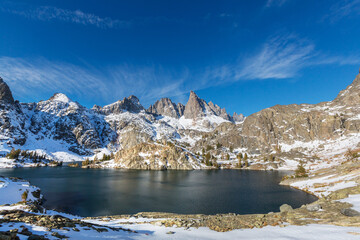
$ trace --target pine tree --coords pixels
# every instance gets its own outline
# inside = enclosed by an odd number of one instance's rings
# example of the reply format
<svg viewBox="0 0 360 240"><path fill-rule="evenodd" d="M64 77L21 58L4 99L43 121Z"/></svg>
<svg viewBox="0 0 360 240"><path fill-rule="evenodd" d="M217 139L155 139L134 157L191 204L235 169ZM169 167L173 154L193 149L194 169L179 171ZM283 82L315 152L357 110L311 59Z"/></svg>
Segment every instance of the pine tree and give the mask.
<svg viewBox="0 0 360 240"><path fill-rule="evenodd" d="M211 166L210 161L211 156L209 152L205 155L205 163L207 166Z"/></svg>
<svg viewBox="0 0 360 240"><path fill-rule="evenodd" d="M300 163L295 171L295 177L306 177L308 176L305 169L303 165L303 162L300 162Z"/></svg>
<svg viewBox="0 0 360 240"><path fill-rule="evenodd" d="M242 166L242 159L240 158L238 158L238 167L241 168Z"/></svg>
<svg viewBox="0 0 360 240"><path fill-rule="evenodd" d="M21 196L23 202L24 201L25 202L27 200L28 196L28 191L24 191Z"/></svg>

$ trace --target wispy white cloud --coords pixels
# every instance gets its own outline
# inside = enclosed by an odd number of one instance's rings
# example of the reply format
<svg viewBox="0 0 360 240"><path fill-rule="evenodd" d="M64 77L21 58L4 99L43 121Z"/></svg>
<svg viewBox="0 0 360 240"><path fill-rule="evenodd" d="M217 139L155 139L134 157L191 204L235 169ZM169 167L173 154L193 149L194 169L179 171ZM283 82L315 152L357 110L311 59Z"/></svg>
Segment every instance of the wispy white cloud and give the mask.
<svg viewBox="0 0 360 240"><path fill-rule="evenodd" d="M324 20L329 20L333 22L337 21L343 18L358 15L360 15L360 0L341 0L343 1L339 1L330 7L330 13L326 15L323 19Z"/></svg>
<svg viewBox="0 0 360 240"><path fill-rule="evenodd" d="M23 99L38 99L45 95L49 96L56 92L61 92L82 97L89 95L94 96L106 96L106 86L100 79L100 74L95 71L90 71L74 65L62 63L56 63L43 59L35 59L27 60L19 58L1 57L0 60L0 74L5 81L10 85L16 97Z"/></svg>
<svg viewBox="0 0 360 240"><path fill-rule="evenodd" d="M279 6L277 7L281 6L287 2L289 0L267 0L266 5L266 7Z"/></svg>
<svg viewBox="0 0 360 240"><path fill-rule="evenodd" d="M293 78L300 74L303 69L314 66L327 65L352 65L356 66L360 65L360 54L351 54L346 56L325 54L317 50L314 43L306 39L301 38L294 34L280 34L269 38L258 50L253 53L251 57L241 59L237 62L219 66L214 66L201 73L196 77L197 81L194 87L198 89L234 82L241 81L274 79L286 79Z"/></svg>
<svg viewBox="0 0 360 240"><path fill-rule="evenodd" d="M1 10L7 12L25 17L27 18L40 20L43 21L60 21L74 23L84 25L91 25L100 28L127 28L132 24L131 20L127 21L120 20L107 17L103 18L94 14L84 12L80 10L70 10L49 6L42 6L34 9L22 10L18 10L2 7Z"/></svg>
<svg viewBox="0 0 360 240"><path fill-rule="evenodd" d="M189 77L187 69L176 74L175 71L166 70L159 66L155 66L137 67L125 65L120 66L112 67L106 70L107 75L106 78L110 80L110 84L112 89L112 93L118 96L126 96L133 94L139 97L144 104L149 104L162 97L175 97L179 99L183 97L182 95L187 91L184 86L185 82Z"/></svg>
<svg viewBox="0 0 360 240"><path fill-rule="evenodd" d="M8 83L14 94L15 98L21 101L37 101L50 96L57 92L61 92L73 97L76 100L82 99L82 101L93 104L110 103L132 94L137 95L146 106L161 97L173 97L179 100L183 100L183 94L186 92L183 86L184 81L187 76L186 70L181 74L174 74L159 67L143 67L117 66L99 70L91 66L84 67L76 65L49 61L43 58L37 59L27 59L4 57L0 57L0 76Z"/></svg>
<svg viewBox="0 0 360 240"><path fill-rule="evenodd" d="M333 56L319 52L311 41L301 38L294 34L280 34L271 37L256 51L250 57L241 59L237 62L216 66L210 66L203 71L194 72L185 68L181 71L173 71L164 69L160 66L148 66L144 67L124 65L118 66L113 66L103 69L97 69L91 66L83 66L49 61L45 59L27 59L4 57L0 57L0 75L10 86L16 98L22 101L38 101L45 96L49 97L56 92L62 92L87 103L107 104L133 94L139 97L142 103L147 106L162 97L170 97L176 101L185 102L190 90L198 90L233 82L240 81L275 79L284 79L296 77L305 68L318 65L360 65L360 55Z"/></svg>
<svg viewBox="0 0 360 240"><path fill-rule="evenodd" d="M294 77L299 70L304 67L308 60L314 57L314 53L315 45L305 39L298 38L297 35L289 34L287 35L276 36L269 39L263 46L260 51L253 56L242 61L236 69L235 80L240 79L266 79L273 78L278 79Z"/></svg>

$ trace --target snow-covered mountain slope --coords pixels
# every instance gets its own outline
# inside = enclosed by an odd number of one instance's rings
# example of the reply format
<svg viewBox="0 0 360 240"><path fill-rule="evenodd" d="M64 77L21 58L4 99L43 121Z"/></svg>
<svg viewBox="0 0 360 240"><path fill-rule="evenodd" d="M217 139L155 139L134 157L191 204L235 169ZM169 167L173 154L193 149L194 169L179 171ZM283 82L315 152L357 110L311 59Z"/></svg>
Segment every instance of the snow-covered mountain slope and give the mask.
<svg viewBox="0 0 360 240"><path fill-rule="evenodd" d="M210 104L217 112L207 109L209 113L200 115L193 119L185 118L184 113L185 107L181 104L174 105L170 99L162 100L163 105L169 104L177 110L177 115L173 116L167 111L162 112L157 110L161 104L154 105L153 112L144 109L137 97L132 96L103 107L95 106L89 109L72 100L63 94L57 93L47 100L36 103L19 103L13 100L12 94L5 82L1 78L0 83L1 96L0 103L0 154L4 156L13 148L43 151L49 159L64 161L71 160L79 160L79 156L88 156L102 151L99 149L107 149L113 153L121 149L128 149L145 142L152 142L165 139L174 142L181 142L190 146L194 144L201 137L203 132L211 132L220 124L224 122L231 122L227 114L216 105ZM207 103L196 96L197 101Z"/></svg>
<svg viewBox="0 0 360 240"><path fill-rule="evenodd" d="M242 115L235 113L232 117L223 109L211 102L208 103L191 91L187 105L176 104L167 98L161 99L145 110L137 97L132 96L103 107L95 106L89 109L70 99L63 94L57 93L48 100L37 103L20 103L14 101L10 90L1 78L0 83L0 153L3 155L10 151L12 147L33 150L44 150L50 159L59 160L64 157L69 160L93 155L100 152L104 149L114 153L118 151L133 148L142 143L153 143L160 141L170 142L180 146L193 153L202 153L195 156L203 161L207 152L212 162L221 161L232 167L239 166L237 159L238 155L247 153L249 157L248 164L261 167L265 164L258 164L263 159L276 159L276 161L266 164L272 168L292 168L298 164L285 161L287 160L302 159L321 152L321 144L316 148L316 142L327 144L352 138L355 143L342 148L355 148L360 141L358 135L360 131L360 73L351 85L345 90L340 92L335 100L312 105L308 104L278 105L253 114L244 119Z"/></svg>

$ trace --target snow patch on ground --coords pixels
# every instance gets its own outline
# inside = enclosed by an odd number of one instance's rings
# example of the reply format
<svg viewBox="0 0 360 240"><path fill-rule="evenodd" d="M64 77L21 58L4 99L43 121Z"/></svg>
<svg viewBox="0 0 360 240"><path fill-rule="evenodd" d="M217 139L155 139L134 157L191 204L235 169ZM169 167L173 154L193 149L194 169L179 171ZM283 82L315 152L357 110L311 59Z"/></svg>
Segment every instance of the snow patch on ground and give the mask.
<svg viewBox="0 0 360 240"><path fill-rule="evenodd" d="M26 191L28 191L28 196L27 200L31 201L35 201L39 199L34 197L31 193L40 189L36 187L31 185L30 184L30 183L26 181L22 180L19 179L15 181L11 179L3 177L0 177L0 205L9 204L14 204L19 202L23 200L22 199L21 195Z"/></svg>
<svg viewBox="0 0 360 240"><path fill-rule="evenodd" d="M352 208L357 211L360 212L360 194L356 194L354 195L349 195L349 197L344 199L341 199L340 202L346 202L352 204L353 206Z"/></svg>
<svg viewBox="0 0 360 240"><path fill-rule="evenodd" d="M357 182L351 181L352 179L357 177L357 175L350 174L350 175L339 176L335 176L333 175L321 177L311 179L305 179L305 180L292 183L290 186L311 192L317 196L321 197L322 196L326 196L335 191L338 190L357 186Z"/></svg>

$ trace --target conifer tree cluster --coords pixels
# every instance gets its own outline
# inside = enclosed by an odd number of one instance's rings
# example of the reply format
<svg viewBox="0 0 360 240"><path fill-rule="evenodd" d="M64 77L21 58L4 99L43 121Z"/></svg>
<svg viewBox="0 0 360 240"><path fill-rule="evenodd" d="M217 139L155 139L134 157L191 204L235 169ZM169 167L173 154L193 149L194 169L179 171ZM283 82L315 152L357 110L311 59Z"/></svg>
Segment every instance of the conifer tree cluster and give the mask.
<svg viewBox="0 0 360 240"><path fill-rule="evenodd" d="M47 159L46 158L46 154L39 154L34 151L23 150L19 149L12 148L12 150L6 156L7 158L12 159L18 160L21 159L30 159L34 161L35 162L43 160Z"/></svg>
<svg viewBox="0 0 360 240"><path fill-rule="evenodd" d="M220 164L218 164L215 156L211 154L210 150L214 150L214 147L210 146L212 145L207 145L205 150L205 148L202 149L202 159L203 157L202 163L205 163L206 166L210 166L217 167L218 169L219 165ZM216 147L217 148L221 148L221 144L217 144Z"/></svg>
<svg viewBox="0 0 360 240"><path fill-rule="evenodd" d="M101 162L110 160L115 158L115 156L113 152L112 151L110 155L104 154L103 155L101 159L98 159L96 155L94 158L94 160L90 160L89 158L84 158L86 159L82 162L82 166L87 166L94 163L99 163Z"/></svg>

